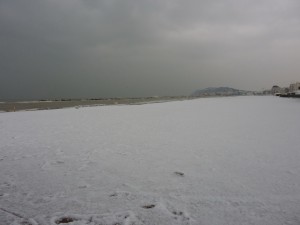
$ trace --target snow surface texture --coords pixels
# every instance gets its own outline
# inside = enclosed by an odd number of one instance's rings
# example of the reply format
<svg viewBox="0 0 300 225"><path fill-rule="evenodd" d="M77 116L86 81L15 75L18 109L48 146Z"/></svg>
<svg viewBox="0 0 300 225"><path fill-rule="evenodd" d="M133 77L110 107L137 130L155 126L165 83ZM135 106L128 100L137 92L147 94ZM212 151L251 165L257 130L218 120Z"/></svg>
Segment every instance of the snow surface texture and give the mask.
<svg viewBox="0 0 300 225"><path fill-rule="evenodd" d="M109 106L8 113L0 113L0 224L29 225L134 225L168 225L172 224L237 225L245 224L266 225L300 225L300 140L299 136L300 122L300 99L291 99L272 97L228 97L132 106Z"/></svg>

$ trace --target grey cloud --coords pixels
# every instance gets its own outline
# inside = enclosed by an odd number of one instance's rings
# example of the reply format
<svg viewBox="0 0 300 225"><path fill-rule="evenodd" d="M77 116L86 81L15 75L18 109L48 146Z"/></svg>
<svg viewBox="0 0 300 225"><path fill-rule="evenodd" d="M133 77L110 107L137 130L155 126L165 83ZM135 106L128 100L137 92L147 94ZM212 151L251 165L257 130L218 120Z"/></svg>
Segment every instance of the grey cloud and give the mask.
<svg viewBox="0 0 300 225"><path fill-rule="evenodd" d="M174 95L190 94L194 89L203 87L225 85L251 90L267 88L275 83L285 85L299 78L300 34L300 3L295 0L266 0L262 1L254 0L205 1L155 0L43 0L39 1L29 0L0 0L0 99L12 98L88 97Z"/></svg>

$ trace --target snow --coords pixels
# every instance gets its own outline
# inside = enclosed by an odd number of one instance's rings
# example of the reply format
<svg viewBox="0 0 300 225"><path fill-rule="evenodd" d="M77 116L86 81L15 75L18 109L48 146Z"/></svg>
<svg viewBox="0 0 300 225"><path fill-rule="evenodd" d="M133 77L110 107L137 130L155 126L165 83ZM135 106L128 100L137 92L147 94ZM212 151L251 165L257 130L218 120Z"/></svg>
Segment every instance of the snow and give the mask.
<svg viewBox="0 0 300 225"><path fill-rule="evenodd" d="M117 225L190 224L225 225L255 224L259 225L300 224L300 144L299 131L300 99L246 96L244 97L206 98L187 101L125 106L101 106L39 111L0 113L0 224L29 225L55 225L59 224L78 225Z"/></svg>

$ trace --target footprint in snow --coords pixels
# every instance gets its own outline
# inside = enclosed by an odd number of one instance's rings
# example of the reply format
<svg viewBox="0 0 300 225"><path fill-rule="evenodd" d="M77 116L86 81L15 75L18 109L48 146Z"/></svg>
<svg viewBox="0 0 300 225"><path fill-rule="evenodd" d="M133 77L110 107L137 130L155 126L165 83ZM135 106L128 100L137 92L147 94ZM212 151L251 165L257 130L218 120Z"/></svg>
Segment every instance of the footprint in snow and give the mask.
<svg viewBox="0 0 300 225"><path fill-rule="evenodd" d="M136 224L140 224L138 219L136 217L132 212L120 212L122 213L102 214L94 215L96 214L88 215L80 215L76 214L70 215L56 216L51 219L51 225L55 225L62 224L60 225L75 224L94 225L113 224L111 225Z"/></svg>
<svg viewBox="0 0 300 225"><path fill-rule="evenodd" d="M187 212L180 210L177 209L172 206L173 205L159 203L158 207L161 211L166 213L170 219L171 217L174 222L171 224L175 224L186 225L195 224L195 221L191 218Z"/></svg>
<svg viewBox="0 0 300 225"><path fill-rule="evenodd" d="M54 222L57 224L63 224L70 223L75 221L79 221L78 220L71 217L62 217L58 219Z"/></svg>
<svg viewBox="0 0 300 225"><path fill-rule="evenodd" d="M177 171L173 173L175 174L175 175L183 177L184 175L184 173L182 172Z"/></svg>
<svg viewBox="0 0 300 225"><path fill-rule="evenodd" d="M189 216L187 216L184 212L180 211L173 211L172 214L174 215L174 219L178 220L184 224L190 224L190 220Z"/></svg>
<svg viewBox="0 0 300 225"><path fill-rule="evenodd" d="M77 187L80 189L83 189L91 187L90 186L90 184L86 183L81 183L83 184L79 184Z"/></svg>
<svg viewBox="0 0 300 225"><path fill-rule="evenodd" d="M64 166L65 162L61 160L58 160L54 161L47 161L42 164L41 167L42 170L49 170L58 168Z"/></svg>
<svg viewBox="0 0 300 225"><path fill-rule="evenodd" d="M112 193L108 196L110 197L117 198L117 199L121 198L124 199L129 200L131 201L136 199L136 196L131 194L131 193L123 191L118 191L113 193Z"/></svg>
<svg viewBox="0 0 300 225"><path fill-rule="evenodd" d="M150 209L155 207L155 205L153 204L150 204L142 206L142 208L146 209Z"/></svg>

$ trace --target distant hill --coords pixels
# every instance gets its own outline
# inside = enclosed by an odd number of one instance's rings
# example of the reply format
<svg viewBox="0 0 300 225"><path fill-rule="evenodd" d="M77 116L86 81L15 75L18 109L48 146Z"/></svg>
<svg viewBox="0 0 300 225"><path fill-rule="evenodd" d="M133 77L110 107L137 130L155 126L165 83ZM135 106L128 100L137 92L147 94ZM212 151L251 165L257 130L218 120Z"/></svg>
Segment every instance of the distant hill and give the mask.
<svg viewBox="0 0 300 225"><path fill-rule="evenodd" d="M194 91L191 95L191 97L209 96L227 96L242 95L246 95L252 93L249 91L240 90L228 87L210 87L208 88L202 89Z"/></svg>

